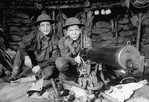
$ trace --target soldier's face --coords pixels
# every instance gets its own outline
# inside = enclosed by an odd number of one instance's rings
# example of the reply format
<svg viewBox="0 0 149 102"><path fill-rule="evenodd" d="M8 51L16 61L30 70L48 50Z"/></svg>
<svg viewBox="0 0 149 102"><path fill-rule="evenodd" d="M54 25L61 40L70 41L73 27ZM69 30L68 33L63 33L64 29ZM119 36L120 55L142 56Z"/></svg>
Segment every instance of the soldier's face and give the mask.
<svg viewBox="0 0 149 102"><path fill-rule="evenodd" d="M67 35L73 40L77 40L79 38L81 31L81 30L78 25L71 25L73 26L69 26L67 29Z"/></svg>
<svg viewBox="0 0 149 102"><path fill-rule="evenodd" d="M45 35L48 35L49 34L51 30L51 26L50 22L44 21L45 22L41 22L39 26L39 30Z"/></svg>

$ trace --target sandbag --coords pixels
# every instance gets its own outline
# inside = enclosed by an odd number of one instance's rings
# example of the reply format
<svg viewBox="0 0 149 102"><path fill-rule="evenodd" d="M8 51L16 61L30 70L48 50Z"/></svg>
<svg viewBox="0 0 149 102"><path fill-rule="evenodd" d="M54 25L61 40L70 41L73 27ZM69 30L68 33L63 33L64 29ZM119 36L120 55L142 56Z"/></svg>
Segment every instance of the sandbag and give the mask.
<svg viewBox="0 0 149 102"><path fill-rule="evenodd" d="M97 34L103 34L107 33L111 31L111 29L102 27L98 28L94 28L92 29L92 33Z"/></svg>
<svg viewBox="0 0 149 102"><path fill-rule="evenodd" d="M112 34L114 33L109 32L108 33L100 34L101 38L104 40L108 40L112 39L114 35Z"/></svg>
<svg viewBox="0 0 149 102"><path fill-rule="evenodd" d="M36 26L31 26L31 30L37 30L39 28Z"/></svg>
<svg viewBox="0 0 149 102"><path fill-rule="evenodd" d="M10 38L11 41L16 42L22 41L22 37L17 35L11 35Z"/></svg>
<svg viewBox="0 0 149 102"><path fill-rule="evenodd" d="M11 42L10 40L9 45L9 47L13 50L17 51L19 47L19 42Z"/></svg>
<svg viewBox="0 0 149 102"><path fill-rule="evenodd" d="M33 98L27 97L27 92L31 87L33 82L32 81L30 82L22 83L18 84L2 83L0 83L0 102L53 102L47 99L43 99ZM46 84L46 82L43 83Z"/></svg>
<svg viewBox="0 0 149 102"><path fill-rule="evenodd" d="M29 19L29 16L26 14L22 12L14 10L11 10L13 11L9 12L8 16L10 17L14 17L19 18Z"/></svg>
<svg viewBox="0 0 149 102"><path fill-rule="evenodd" d="M118 33L120 34L119 35L122 37L129 37L133 35L135 33L132 31L122 31Z"/></svg>
<svg viewBox="0 0 149 102"><path fill-rule="evenodd" d="M133 98L136 97L142 96L148 99L149 99L149 84L145 85L141 88L135 91L134 95L132 96Z"/></svg>
<svg viewBox="0 0 149 102"><path fill-rule="evenodd" d="M7 23L11 23L9 22L14 23L20 23L22 19L18 18L9 18L7 21Z"/></svg>
<svg viewBox="0 0 149 102"><path fill-rule="evenodd" d="M25 19L21 20L21 23L24 24L29 24L27 25L32 24L33 24L33 21L29 19Z"/></svg>
<svg viewBox="0 0 149 102"><path fill-rule="evenodd" d="M100 22L96 22L95 27L98 28L103 27L107 28L111 28L111 24L109 22L103 21L98 21Z"/></svg>
<svg viewBox="0 0 149 102"><path fill-rule="evenodd" d="M123 44L125 40L125 38L123 37L117 37L119 38L113 37L111 40L112 43L117 44L115 43L119 44Z"/></svg>
<svg viewBox="0 0 149 102"><path fill-rule="evenodd" d="M101 41L102 39L102 37L101 36L96 34L92 34L91 36L91 40L94 41Z"/></svg>
<svg viewBox="0 0 149 102"><path fill-rule="evenodd" d="M149 99L145 98L146 97L138 96L140 97L136 97L125 102L149 102Z"/></svg>
<svg viewBox="0 0 149 102"><path fill-rule="evenodd" d="M14 35L22 36L26 35L26 32L24 31L19 31L21 32L16 31L13 31L9 32L10 37L12 35Z"/></svg>
<svg viewBox="0 0 149 102"><path fill-rule="evenodd" d="M118 24L128 24L129 23L129 19L126 17L122 18L118 21Z"/></svg>
<svg viewBox="0 0 149 102"><path fill-rule="evenodd" d="M15 31L20 32L21 31L19 27L13 26L12 25L9 29L10 33L11 31Z"/></svg>
<svg viewBox="0 0 149 102"><path fill-rule="evenodd" d="M7 22L7 24L9 27L12 26L19 26L17 27L21 26L21 23L9 22Z"/></svg>
<svg viewBox="0 0 149 102"><path fill-rule="evenodd" d="M30 31L30 28L28 27L21 27L20 30L25 31Z"/></svg>

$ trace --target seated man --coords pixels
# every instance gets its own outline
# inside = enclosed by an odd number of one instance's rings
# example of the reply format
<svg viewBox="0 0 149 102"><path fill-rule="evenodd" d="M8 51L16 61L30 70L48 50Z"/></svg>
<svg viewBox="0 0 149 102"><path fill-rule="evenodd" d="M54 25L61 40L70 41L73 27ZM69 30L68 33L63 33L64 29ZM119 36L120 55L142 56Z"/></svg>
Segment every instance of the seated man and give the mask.
<svg viewBox="0 0 149 102"><path fill-rule="evenodd" d="M81 63L81 62L80 58L79 53L81 49L81 34L82 32L81 27L84 26L84 25L80 23L80 22L77 18L73 17L70 18L66 20L68 21L66 21L64 26L63 29L66 30L66 35L60 39L59 43L58 41L58 46L60 50L61 56L63 57L58 57L56 60L56 66L58 69L60 73L60 76L59 77L63 79L69 79L67 80L71 79L70 80L74 78L74 75L75 77L77 73L76 68L79 63Z"/></svg>
<svg viewBox="0 0 149 102"><path fill-rule="evenodd" d="M45 14L40 14L42 15L39 15L36 22L34 23L38 26L38 30L36 30L32 31L29 35L27 35L22 38L22 42L19 45L19 50L17 53L14 63L14 67L13 71L12 76L17 75L22 64L23 61L24 63L24 65L32 69L32 72L36 74L40 72L41 76L40 76L41 78L44 74L44 79L48 79L51 78L52 75L55 68L55 62L56 58L60 55L59 50L57 45L58 41L58 39L55 34L52 34L51 31L51 23L52 25L55 21L52 20L49 15Z"/></svg>

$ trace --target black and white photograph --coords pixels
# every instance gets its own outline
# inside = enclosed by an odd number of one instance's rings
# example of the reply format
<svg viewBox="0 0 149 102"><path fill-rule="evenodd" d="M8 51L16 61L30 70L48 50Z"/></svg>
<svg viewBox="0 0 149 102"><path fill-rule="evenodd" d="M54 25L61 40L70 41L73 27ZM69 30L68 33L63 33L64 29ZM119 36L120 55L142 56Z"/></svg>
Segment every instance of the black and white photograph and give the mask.
<svg viewBox="0 0 149 102"><path fill-rule="evenodd" d="M0 102L149 102L149 26L149 0L0 0Z"/></svg>

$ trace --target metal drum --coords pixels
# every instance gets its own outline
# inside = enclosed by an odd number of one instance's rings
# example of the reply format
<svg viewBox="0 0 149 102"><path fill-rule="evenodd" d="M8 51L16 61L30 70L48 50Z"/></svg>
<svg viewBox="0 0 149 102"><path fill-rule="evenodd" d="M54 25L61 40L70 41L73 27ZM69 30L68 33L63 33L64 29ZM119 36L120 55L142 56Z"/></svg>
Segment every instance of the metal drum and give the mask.
<svg viewBox="0 0 149 102"><path fill-rule="evenodd" d="M92 48L88 49L87 54L87 58L91 61L104 64L108 64L107 65L115 67L116 69L120 69L137 68L139 67L141 61L140 60L140 55L139 51L133 46L131 45L128 45L124 46L111 46L99 48Z"/></svg>

